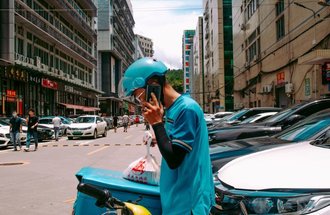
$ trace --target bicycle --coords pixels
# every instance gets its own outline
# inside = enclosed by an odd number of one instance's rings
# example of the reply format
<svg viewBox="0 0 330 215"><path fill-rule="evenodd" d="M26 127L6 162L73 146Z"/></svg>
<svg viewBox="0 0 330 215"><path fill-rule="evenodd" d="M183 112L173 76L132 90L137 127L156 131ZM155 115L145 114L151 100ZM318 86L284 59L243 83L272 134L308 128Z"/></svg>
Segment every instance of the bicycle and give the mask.
<svg viewBox="0 0 330 215"><path fill-rule="evenodd" d="M138 204L139 199L134 202L123 202L113 197L112 196L109 190L105 189L101 189L95 186L88 184L83 183L79 183L76 189L80 192L90 196L96 199L96 201L95 205L102 208L105 207L108 209L105 213L101 214L104 215L112 214L123 215L151 215L150 211L144 207Z"/></svg>

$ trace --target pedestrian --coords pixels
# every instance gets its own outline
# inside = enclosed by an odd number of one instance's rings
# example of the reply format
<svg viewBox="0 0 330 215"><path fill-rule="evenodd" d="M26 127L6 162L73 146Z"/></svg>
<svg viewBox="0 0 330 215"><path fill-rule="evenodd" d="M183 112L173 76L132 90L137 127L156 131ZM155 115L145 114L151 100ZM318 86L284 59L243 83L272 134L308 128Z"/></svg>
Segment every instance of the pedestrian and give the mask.
<svg viewBox="0 0 330 215"><path fill-rule="evenodd" d="M13 111L12 114L12 118L10 120L10 132L11 142L12 142L14 147L14 151L17 151L17 145L18 145L20 150L21 150L20 133L22 133L22 119L19 117L18 116L16 111Z"/></svg>
<svg viewBox="0 0 330 215"><path fill-rule="evenodd" d="M59 134L61 123L62 123L61 118L59 118L57 113L56 112L54 119L53 117L52 121L54 128L55 140L58 141Z"/></svg>
<svg viewBox="0 0 330 215"><path fill-rule="evenodd" d="M124 114L126 115L123 115L122 122L123 122L124 132L127 132L128 124L130 123L130 119L129 119L128 115Z"/></svg>
<svg viewBox="0 0 330 215"><path fill-rule="evenodd" d="M138 127L139 121L139 116L137 114L135 118L136 127Z"/></svg>
<svg viewBox="0 0 330 215"><path fill-rule="evenodd" d="M149 121L145 121L145 128L146 126L145 130L150 130L150 126L148 122Z"/></svg>
<svg viewBox="0 0 330 215"><path fill-rule="evenodd" d="M187 94L179 95L166 80L165 75L168 69L162 62L149 58L143 58L138 60L128 67L124 74L122 82L123 96L130 96L134 95L136 100L141 101L143 114L154 130L157 144L163 158L161 166L160 187L160 192L162 209L162 213L168 215L208 215L215 199L214 189L209 151L208 134L206 123L203 116L203 112L198 104ZM158 101L154 93L151 93L151 100L145 98L147 94L146 90L149 85L160 87ZM163 104L166 109L166 113L164 114Z"/></svg>
<svg viewBox="0 0 330 215"><path fill-rule="evenodd" d="M24 151L29 152L30 142L31 144L31 138L33 137L34 139L35 147L34 151L37 151L38 147L38 137L37 128L39 120L37 116L35 116L35 112L34 109L30 109L28 113L28 116L26 120L28 127L27 134L26 147L24 150Z"/></svg>
<svg viewBox="0 0 330 215"><path fill-rule="evenodd" d="M114 132L116 133L118 125L118 116L116 115L114 115L113 120Z"/></svg>

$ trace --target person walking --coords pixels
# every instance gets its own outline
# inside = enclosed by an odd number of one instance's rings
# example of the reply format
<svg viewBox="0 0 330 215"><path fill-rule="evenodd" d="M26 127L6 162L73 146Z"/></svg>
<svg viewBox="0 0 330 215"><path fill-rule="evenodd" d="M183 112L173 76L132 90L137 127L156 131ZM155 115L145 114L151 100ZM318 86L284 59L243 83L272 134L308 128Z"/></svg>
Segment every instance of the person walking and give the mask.
<svg viewBox="0 0 330 215"><path fill-rule="evenodd" d="M24 151L29 152L30 148L31 138L33 137L34 139L35 147L34 151L37 151L38 147L38 137L37 128L39 120L37 116L35 116L35 112L34 109L30 109L28 113L28 116L26 120L28 126L27 137L26 143L26 147L24 150Z"/></svg>
<svg viewBox="0 0 330 215"><path fill-rule="evenodd" d="M168 70L166 66L161 62L151 58L141 58L128 67L124 74L121 91L124 97L135 95L135 100L140 100L142 105L143 115L153 128L156 138L157 144L162 156L160 183L160 194L161 198L162 214L167 215L208 215L215 202L214 188L209 151L208 132L202 109L190 96L185 94L181 95L166 81L165 75ZM152 91L150 100L146 101L145 97L150 93L146 91L148 85L158 86L160 95L156 95ZM164 114L164 106L167 110Z"/></svg>
<svg viewBox="0 0 330 215"><path fill-rule="evenodd" d="M20 133L22 133L22 119L19 117L18 116L16 111L13 111L12 116L12 118L10 120L10 132L11 142L12 142L14 147L14 151L17 151L17 145L18 145L20 150L21 150Z"/></svg>
<svg viewBox="0 0 330 215"><path fill-rule="evenodd" d="M139 116L137 114L135 118L136 127L138 127L139 122L140 120L139 121Z"/></svg>
<svg viewBox="0 0 330 215"><path fill-rule="evenodd" d="M148 122L149 121L145 121L145 130L150 130L150 126Z"/></svg>
<svg viewBox="0 0 330 215"><path fill-rule="evenodd" d="M130 119L129 119L128 115L124 114L126 115L123 115L123 119L122 120L123 122L124 132L127 132L128 124L130 123Z"/></svg>
<svg viewBox="0 0 330 215"><path fill-rule="evenodd" d="M59 118L57 113L56 112L54 119L53 117L52 121L54 128L55 140L58 141L59 134L60 128L62 122L60 116Z"/></svg>
<svg viewBox="0 0 330 215"><path fill-rule="evenodd" d="M118 125L118 116L116 115L114 115L113 120L114 132L116 133Z"/></svg>

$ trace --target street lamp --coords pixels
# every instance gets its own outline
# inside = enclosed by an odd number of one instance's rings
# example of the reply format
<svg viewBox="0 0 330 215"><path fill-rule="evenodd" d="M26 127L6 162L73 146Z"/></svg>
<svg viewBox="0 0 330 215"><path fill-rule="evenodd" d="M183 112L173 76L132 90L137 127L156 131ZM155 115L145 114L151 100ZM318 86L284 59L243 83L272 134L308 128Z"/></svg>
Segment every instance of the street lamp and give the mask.
<svg viewBox="0 0 330 215"><path fill-rule="evenodd" d="M312 43L312 45L315 45L316 43L316 19L315 19L317 15L318 17L321 16L314 11L314 10L310 8L305 6L305 5L295 2L294 3L295 5L299 7L303 8L312 12L313 13L314 21L314 37ZM314 97L316 100L316 93L317 89L316 84L316 66L314 63ZM320 1L319 2L320 4Z"/></svg>

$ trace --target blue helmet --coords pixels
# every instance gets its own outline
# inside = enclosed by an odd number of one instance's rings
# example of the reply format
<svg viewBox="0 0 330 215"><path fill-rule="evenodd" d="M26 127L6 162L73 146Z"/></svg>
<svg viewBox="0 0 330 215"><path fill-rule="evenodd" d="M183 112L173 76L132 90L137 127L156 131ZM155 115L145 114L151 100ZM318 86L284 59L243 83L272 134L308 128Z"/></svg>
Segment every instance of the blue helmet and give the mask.
<svg viewBox="0 0 330 215"><path fill-rule="evenodd" d="M136 61L128 67L121 81L122 92L123 96L128 97L126 96L131 96L136 89L140 88L144 88L147 84L148 79L154 76L165 76L166 73L168 69L161 61L158 61L152 58L149 58L145 57L147 58L142 58Z"/></svg>

